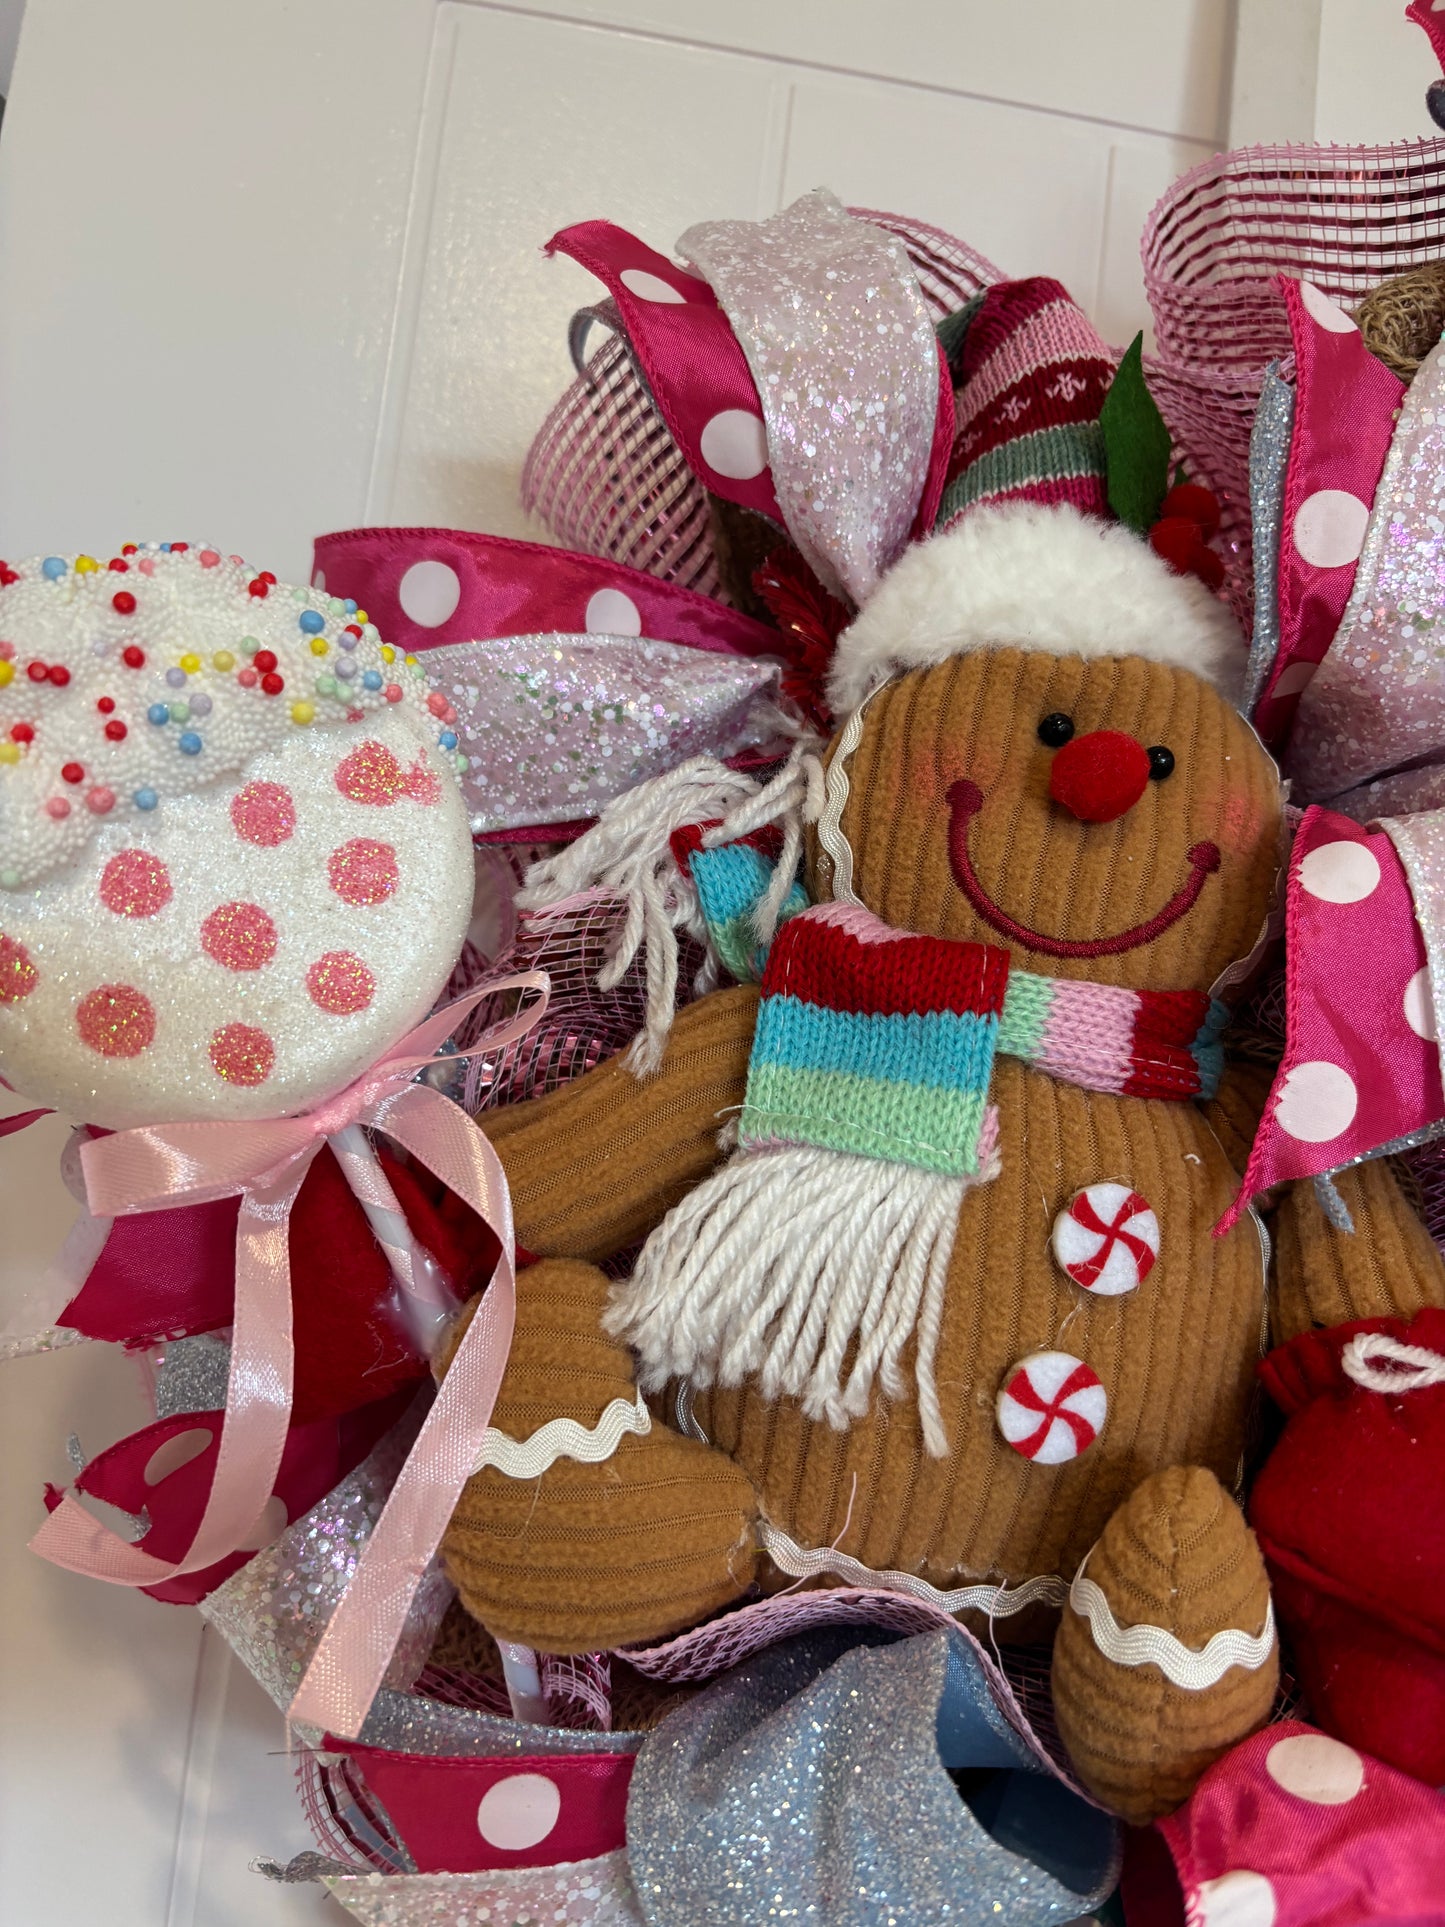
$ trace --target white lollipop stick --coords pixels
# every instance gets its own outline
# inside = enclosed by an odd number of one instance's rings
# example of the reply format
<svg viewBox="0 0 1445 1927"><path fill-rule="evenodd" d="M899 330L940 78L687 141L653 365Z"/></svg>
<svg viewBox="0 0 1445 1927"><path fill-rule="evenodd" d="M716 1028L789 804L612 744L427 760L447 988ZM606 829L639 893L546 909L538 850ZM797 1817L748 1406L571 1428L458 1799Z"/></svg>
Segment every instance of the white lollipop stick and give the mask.
<svg viewBox="0 0 1445 1927"><path fill-rule="evenodd" d="M384 1252L401 1293L401 1306L414 1340L428 1357L456 1308L434 1259L417 1242L365 1131L353 1123L330 1135L327 1141L351 1189L363 1209Z"/></svg>

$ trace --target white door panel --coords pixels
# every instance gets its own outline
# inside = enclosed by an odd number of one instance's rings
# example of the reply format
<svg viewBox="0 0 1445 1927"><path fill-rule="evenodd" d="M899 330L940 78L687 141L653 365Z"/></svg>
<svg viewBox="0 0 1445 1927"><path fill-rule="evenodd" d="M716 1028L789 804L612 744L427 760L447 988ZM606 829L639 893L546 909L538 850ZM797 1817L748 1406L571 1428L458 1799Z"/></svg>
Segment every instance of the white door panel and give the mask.
<svg viewBox="0 0 1445 1927"><path fill-rule="evenodd" d="M1221 142L1234 8L1223 0L1017 0L728 0L555 0L245 0L30 0L0 148L0 554L114 546L127 539L212 536L286 576L306 570L313 532L383 518L525 531L514 493L523 449L568 376L566 318L598 291L584 270L538 251L558 226L605 215L666 250L698 218L763 215L820 183L854 202L911 212L959 234L1011 273L1048 272L1068 283L1112 341L1125 341L1144 318L1136 249L1142 216L1170 178ZM79 1348L6 1366L0 1395L0 1920L30 1927L313 1927L340 1914L313 1889L263 1886L247 1863L307 1846L280 1718L191 1613L77 1579L26 1555L44 1478L65 1479L67 1431L94 1451L143 1420L135 1370L111 1350ZM0 1293L42 1270L73 1209L53 1170L64 1126L53 1120L0 1145Z"/></svg>

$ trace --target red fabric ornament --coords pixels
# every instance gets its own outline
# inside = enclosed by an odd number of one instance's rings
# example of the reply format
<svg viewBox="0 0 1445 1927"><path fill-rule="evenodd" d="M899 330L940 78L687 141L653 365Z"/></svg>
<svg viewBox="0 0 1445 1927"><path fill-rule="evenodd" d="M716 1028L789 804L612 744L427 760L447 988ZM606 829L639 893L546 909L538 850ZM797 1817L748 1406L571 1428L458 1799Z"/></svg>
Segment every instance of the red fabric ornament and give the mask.
<svg viewBox="0 0 1445 1927"><path fill-rule="evenodd" d="M1445 1384L1423 1385L1396 1393L1374 1391L1354 1382L1343 1368L1342 1353L1357 1333L1382 1332L1407 1344L1445 1355L1445 1310L1426 1309L1412 1320L1370 1319L1303 1334L1267 1356L1258 1371L1273 1399L1289 1417L1283 1435L1255 1483L1248 1509L1269 1569L1276 1607L1315 1721L1326 1731L1436 1787L1445 1781Z"/></svg>
<svg viewBox="0 0 1445 1927"><path fill-rule="evenodd" d="M1100 730L1072 738L1055 754L1050 774L1051 797L1084 822L1110 822L1123 815L1143 794L1151 774L1147 751L1132 737L1120 731Z"/></svg>
<svg viewBox="0 0 1445 1927"><path fill-rule="evenodd" d="M290 1224L295 1354L294 1425L355 1410L423 1377L429 1367L416 1351L396 1307L396 1288L384 1254L329 1150L323 1150L314 1161L298 1196ZM96 1339L138 1345L173 1336L214 1330L232 1322L237 1201L222 1201L117 1219L102 1256L57 1323ZM384 1147L379 1158L413 1233L438 1264L461 1300L482 1288L497 1260L497 1241L468 1208L428 1172L400 1164Z"/></svg>

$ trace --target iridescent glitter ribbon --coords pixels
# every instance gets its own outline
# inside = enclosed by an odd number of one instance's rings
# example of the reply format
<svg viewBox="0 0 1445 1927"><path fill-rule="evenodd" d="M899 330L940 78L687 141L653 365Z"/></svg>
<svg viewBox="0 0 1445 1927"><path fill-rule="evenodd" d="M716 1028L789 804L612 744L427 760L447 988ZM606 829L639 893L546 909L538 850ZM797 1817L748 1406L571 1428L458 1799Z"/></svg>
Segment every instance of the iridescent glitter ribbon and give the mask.
<svg viewBox="0 0 1445 1927"><path fill-rule="evenodd" d="M1351 596L1330 649L1300 700L1285 766L1300 800L1328 800L1387 771L1422 768L1445 758L1445 350L1437 346L1426 358L1406 394L1374 501Z"/></svg>
<svg viewBox="0 0 1445 1927"><path fill-rule="evenodd" d="M768 458L777 502L793 539L820 579L861 602L904 547L927 485L940 412L940 356L926 304L902 243L870 223L852 218L833 196L819 189L764 222L729 221L697 224L681 236L678 249L707 278L749 362L766 426Z"/></svg>
<svg viewBox="0 0 1445 1927"><path fill-rule="evenodd" d="M468 1050L496 1049L526 1033L543 1014L550 989L544 973L531 972L477 989L423 1021L355 1082L319 1109L295 1118L246 1122L204 1121L129 1130L91 1141L82 1153L89 1199L98 1216L153 1210L240 1193L233 1348L221 1440L211 1493L195 1537L182 1560L163 1562L121 1539L72 1498L64 1498L32 1541L32 1549L64 1567L116 1584L146 1587L205 1568L240 1546L273 1490L290 1416L293 1361L288 1229L290 1211L310 1163L329 1136L353 1124L382 1130L434 1172L495 1231L502 1247L497 1267L363 1558L302 1683L292 1714L343 1735L356 1733L382 1677L419 1581L481 1447L510 1346L515 1300L514 1242L507 1184L494 1150L463 1111L415 1077L474 1004L501 989L536 990L537 1000Z"/></svg>

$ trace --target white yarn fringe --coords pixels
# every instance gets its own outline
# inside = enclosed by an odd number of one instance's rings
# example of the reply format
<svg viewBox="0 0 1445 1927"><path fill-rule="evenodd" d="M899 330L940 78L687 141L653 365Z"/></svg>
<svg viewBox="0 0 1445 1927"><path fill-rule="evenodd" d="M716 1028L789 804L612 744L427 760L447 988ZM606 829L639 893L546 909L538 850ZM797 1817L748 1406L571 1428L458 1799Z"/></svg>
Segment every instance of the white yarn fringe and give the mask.
<svg viewBox="0 0 1445 1927"><path fill-rule="evenodd" d="M816 754L817 738L799 735L781 770L765 787L709 756L696 757L660 777L644 781L611 802L588 832L559 854L531 866L516 902L524 910L543 910L589 888L604 888L625 900L626 914L596 983L603 992L616 988L641 950L645 950L645 1020L627 1058L635 1074L646 1077L659 1067L677 1001L679 929L707 948L708 934L693 882L675 863L668 843L672 831L704 820L723 819L704 839L710 848L778 820L784 825L783 853L771 886L754 916L763 942L770 939L802 850L802 827L822 810L822 771ZM693 986L698 995L718 987L719 962L710 950Z"/></svg>
<svg viewBox="0 0 1445 1927"><path fill-rule="evenodd" d="M945 1286L962 1197L968 1188L997 1174L996 1150L978 1179L948 1177L863 1156L793 1145L741 1152L685 1198L648 1239L631 1278L616 1287L603 1324L640 1354L640 1387L653 1391L677 1376L701 1387L756 1380L764 1397L796 1396L808 1416L842 1429L867 1413L875 1379L893 1400L907 1396L900 1360L910 1338L917 1335L915 1378L924 1445L930 1456L944 1457L949 1449L933 1375ZM857 1342L845 1383L845 1354Z"/></svg>

